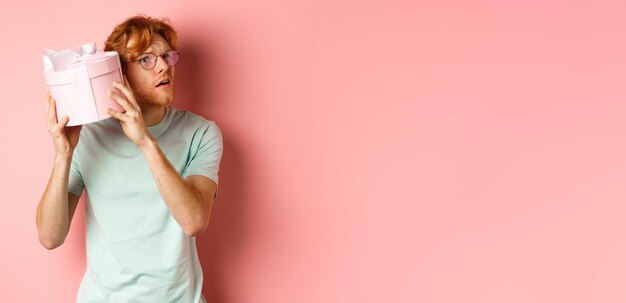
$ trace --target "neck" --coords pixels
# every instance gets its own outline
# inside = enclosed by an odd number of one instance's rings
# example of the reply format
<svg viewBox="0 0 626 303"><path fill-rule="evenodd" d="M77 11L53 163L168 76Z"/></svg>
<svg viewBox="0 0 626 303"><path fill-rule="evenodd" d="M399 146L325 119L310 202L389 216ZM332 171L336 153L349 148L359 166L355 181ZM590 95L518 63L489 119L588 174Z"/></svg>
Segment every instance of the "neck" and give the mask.
<svg viewBox="0 0 626 303"><path fill-rule="evenodd" d="M167 110L165 105L156 105L140 104L141 109L143 118L145 123L147 127L154 126L158 124L162 121L165 116Z"/></svg>

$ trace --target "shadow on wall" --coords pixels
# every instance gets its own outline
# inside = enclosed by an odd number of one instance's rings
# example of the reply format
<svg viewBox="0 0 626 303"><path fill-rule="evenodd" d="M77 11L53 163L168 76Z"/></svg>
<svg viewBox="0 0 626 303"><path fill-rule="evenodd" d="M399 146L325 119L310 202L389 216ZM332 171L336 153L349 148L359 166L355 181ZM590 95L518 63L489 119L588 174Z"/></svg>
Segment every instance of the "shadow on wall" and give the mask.
<svg viewBox="0 0 626 303"><path fill-rule="evenodd" d="M186 41L182 41L179 48L181 59L176 68L176 101L175 106L193 112L217 123L222 133L224 145L219 174L219 194L213 206L210 221L206 230L196 238L199 258L203 268L204 277L203 294L209 303L225 303L232 302L227 291L236 287L224 285L227 273L232 271L232 267L236 265L243 248L244 230L244 222L243 211L249 198L246 194L247 182L246 178L244 153L240 149L241 145L234 141L230 134L229 129L220 123L221 118L215 113L216 104L223 102L229 102L229 92L223 90L220 84L225 80L219 76L224 74L224 69L220 67L220 59L212 47L203 44L207 39L205 35L196 39L188 36Z"/></svg>

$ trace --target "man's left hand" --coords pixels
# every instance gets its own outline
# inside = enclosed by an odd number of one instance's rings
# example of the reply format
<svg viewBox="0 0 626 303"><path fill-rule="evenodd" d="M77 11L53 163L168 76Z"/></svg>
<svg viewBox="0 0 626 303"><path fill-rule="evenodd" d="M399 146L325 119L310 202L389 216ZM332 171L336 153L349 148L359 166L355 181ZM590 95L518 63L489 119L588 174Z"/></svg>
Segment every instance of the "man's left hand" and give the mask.
<svg viewBox="0 0 626 303"><path fill-rule="evenodd" d="M121 106L124 110L122 113L110 108L108 110L108 114L119 120L123 130L127 137L140 147L146 144L152 137L145 124L141 110L135 98L129 83L124 75L124 85L114 80L113 86L123 93L124 96L120 96L115 92L113 90L109 91L109 96Z"/></svg>

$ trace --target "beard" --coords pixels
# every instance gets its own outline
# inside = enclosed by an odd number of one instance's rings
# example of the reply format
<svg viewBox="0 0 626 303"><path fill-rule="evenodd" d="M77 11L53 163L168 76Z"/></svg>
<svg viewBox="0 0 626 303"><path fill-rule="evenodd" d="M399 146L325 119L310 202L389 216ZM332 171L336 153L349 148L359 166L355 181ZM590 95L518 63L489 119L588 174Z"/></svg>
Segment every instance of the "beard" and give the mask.
<svg viewBox="0 0 626 303"><path fill-rule="evenodd" d="M137 102L139 105L156 106L164 106L173 103L174 99L174 81L170 82L171 88L166 89L168 90L159 91L159 88L155 88L147 90L141 90L133 91Z"/></svg>

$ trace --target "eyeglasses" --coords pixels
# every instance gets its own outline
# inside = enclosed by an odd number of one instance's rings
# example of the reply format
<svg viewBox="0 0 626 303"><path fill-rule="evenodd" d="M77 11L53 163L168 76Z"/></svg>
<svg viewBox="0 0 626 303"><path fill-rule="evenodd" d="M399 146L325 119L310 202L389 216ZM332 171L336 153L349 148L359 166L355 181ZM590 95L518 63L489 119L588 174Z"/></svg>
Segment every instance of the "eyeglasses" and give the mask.
<svg viewBox="0 0 626 303"><path fill-rule="evenodd" d="M179 52L172 50L168 50L161 55L157 55L153 53L145 53L141 55L139 59L127 61L128 62L139 62L142 67L147 70L153 69L156 65L157 59L158 57L162 57L168 65L173 66L178 62L179 58Z"/></svg>

